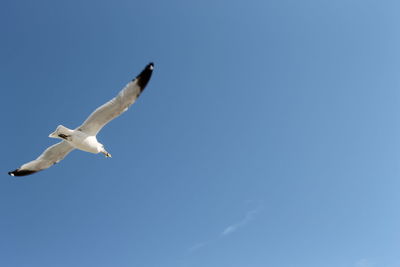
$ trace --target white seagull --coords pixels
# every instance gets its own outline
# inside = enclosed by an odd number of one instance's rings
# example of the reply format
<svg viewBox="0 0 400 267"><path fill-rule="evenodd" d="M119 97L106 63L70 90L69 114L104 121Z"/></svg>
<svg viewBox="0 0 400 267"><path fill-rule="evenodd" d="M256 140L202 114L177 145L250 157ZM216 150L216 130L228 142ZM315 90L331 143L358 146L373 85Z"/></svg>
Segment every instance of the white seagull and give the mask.
<svg viewBox="0 0 400 267"><path fill-rule="evenodd" d="M99 107L84 121L82 125L73 130L63 126L59 125L54 132L48 137L62 139L62 141L46 149L38 158L23 165L19 168L7 174L14 176L22 176L29 175L48 168L62 160L65 156L73 150L77 149L96 154L102 152L107 158L112 156L105 150L104 145L98 142L96 136L99 131L109 122L124 112L134 103L146 86L150 79L154 67L154 63L149 63L142 72L122 89L116 97Z"/></svg>

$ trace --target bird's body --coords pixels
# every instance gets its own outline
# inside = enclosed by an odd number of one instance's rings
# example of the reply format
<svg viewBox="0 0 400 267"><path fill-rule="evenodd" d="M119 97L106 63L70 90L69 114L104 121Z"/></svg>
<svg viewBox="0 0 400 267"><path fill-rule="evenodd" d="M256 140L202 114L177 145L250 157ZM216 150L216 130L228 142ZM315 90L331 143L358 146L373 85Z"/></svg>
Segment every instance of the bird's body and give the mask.
<svg viewBox="0 0 400 267"><path fill-rule="evenodd" d="M96 154L101 152L105 152L103 145L97 141L96 135L90 135L86 133L81 130L72 130L65 127L66 126L59 125L56 130L56 131L50 134L48 137L61 139L66 141L72 146L77 149L88 152Z"/></svg>
<svg viewBox="0 0 400 267"><path fill-rule="evenodd" d="M137 77L130 82L121 90L117 96L98 108L86 119L82 125L73 130L61 125L58 126L54 132L48 137L62 139L58 144L53 145L48 148L36 159L23 165L20 168L8 173L12 176L25 176L45 169L60 161L73 150L76 149L92 153L103 153L107 158L112 156L105 150L104 145L99 142L96 137L97 133L109 122L124 112L133 104L143 91L151 77L154 64L150 63L145 68Z"/></svg>

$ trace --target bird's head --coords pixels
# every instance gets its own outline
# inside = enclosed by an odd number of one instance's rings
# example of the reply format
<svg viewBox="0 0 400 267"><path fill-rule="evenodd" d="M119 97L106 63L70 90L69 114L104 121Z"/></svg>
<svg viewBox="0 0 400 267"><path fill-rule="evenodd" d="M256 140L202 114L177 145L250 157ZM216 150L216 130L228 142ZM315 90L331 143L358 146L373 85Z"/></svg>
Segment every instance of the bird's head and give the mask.
<svg viewBox="0 0 400 267"><path fill-rule="evenodd" d="M109 153L105 150L104 145L100 144L99 151L99 152L103 153L105 156L106 157L110 157L111 158L112 157L110 153Z"/></svg>

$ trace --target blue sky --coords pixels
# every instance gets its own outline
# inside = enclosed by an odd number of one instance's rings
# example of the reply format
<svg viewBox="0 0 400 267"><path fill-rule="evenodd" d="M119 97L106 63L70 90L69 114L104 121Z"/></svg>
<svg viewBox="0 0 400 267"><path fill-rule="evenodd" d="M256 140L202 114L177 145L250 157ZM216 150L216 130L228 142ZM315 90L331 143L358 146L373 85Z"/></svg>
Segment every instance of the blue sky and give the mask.
<svg viewBox="0 0 400 267"><path fill-rule="evenodd" d="M238 267L400 267L400 212L399 71L400 67L399 2L395 1L349 0L261 1L17 1L3 0L0 4L0 86L2 138L0 193L0 266L17 267L91 266ZM129 111L105 127L98 137L114 158L75 151L59 164L45 171L20 179L9 177L7 172L36 157L56 140L47 137L60 123L72 129L79 125L95 108L111 98L150 61L155 61L155 71L146 91Z"/></svg>

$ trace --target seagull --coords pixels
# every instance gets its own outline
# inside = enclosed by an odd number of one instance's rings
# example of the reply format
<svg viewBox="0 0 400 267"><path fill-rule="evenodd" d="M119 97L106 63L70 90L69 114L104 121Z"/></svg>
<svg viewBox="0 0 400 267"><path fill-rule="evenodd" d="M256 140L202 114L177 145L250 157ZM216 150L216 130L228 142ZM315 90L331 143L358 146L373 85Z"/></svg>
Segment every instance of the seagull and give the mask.
<svg viewBox="0 0 400 267"><path fill-rule="evenodd" d="M61 125L58 126L54 132L49 135L50 138L54 138L61 139L62 141L47 148L38 158L23 165L19 168L7 173L12 176L26 176L48 168L65 158L72 150L77 149L95 154L102 153L107 157L111 157L111 154L106 151L103 144L97 141L96 135L106 124L120 115L128 109L137 99L145 88L149 81L153 72L154 64L150 62L140 74L123 88L116 97L99 107L84 121L82 125L73 130Z"/></svg>

